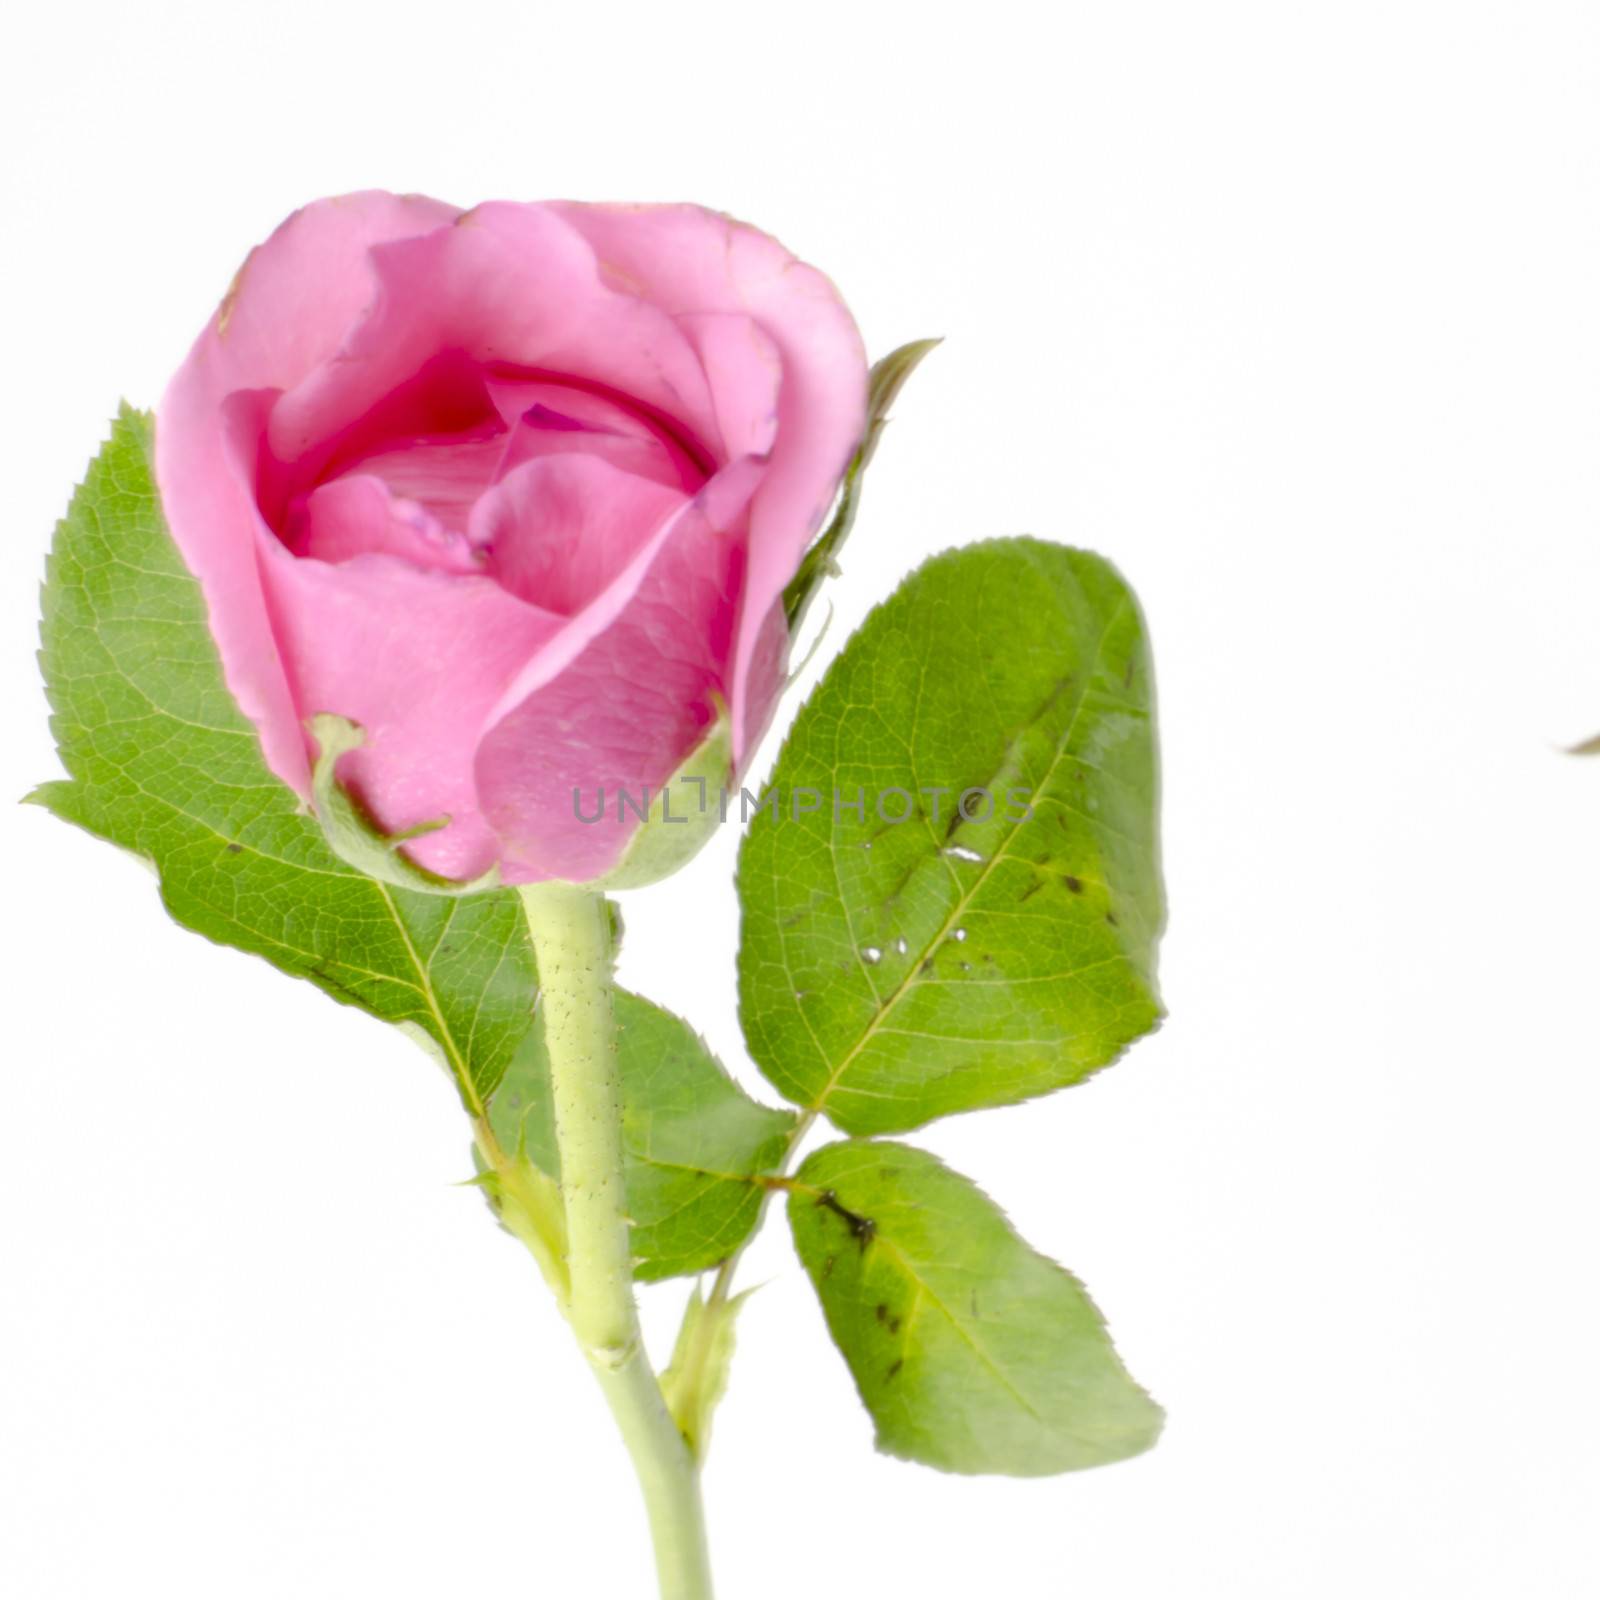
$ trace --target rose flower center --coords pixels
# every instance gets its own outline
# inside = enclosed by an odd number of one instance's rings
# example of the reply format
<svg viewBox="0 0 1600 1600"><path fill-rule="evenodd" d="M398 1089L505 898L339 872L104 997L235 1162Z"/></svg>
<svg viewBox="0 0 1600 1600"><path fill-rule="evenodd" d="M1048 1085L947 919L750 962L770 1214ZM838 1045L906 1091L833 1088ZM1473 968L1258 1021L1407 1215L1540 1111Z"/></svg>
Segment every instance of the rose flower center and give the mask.
<svg viewBox="0 0 1600 1600"><path fill-rule="evenodd" d="M489 580L544 611L571 616L595 598L711 474L714 466L702 448L671 420L648 412L624 397L570 376L483 366L449 352L436 358L383 402L292 462L263 462L256 493L266 522L294 555L335 564L386 559L461 579Z"/></svg>

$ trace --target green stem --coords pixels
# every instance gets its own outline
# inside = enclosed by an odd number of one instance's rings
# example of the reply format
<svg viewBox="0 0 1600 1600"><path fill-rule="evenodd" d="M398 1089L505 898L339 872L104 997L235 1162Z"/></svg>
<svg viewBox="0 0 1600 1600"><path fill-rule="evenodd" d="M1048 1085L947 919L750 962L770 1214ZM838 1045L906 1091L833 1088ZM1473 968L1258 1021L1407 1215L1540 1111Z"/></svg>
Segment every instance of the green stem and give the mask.
<svg viewBox="0 0 1600 1600"><path fill-rule="evenodd" d="M608 911L603 896L562 884L540 884L521 891L538 970L566 1219L568 1284L564 1309L622 1433L642 1489L653 1537L662 1600L711 1600L712 1590L697 1467L667 1407L644 1347L633 1293L632 1260L624 1195L621 1105L611 990L612 952Z"/></svg>

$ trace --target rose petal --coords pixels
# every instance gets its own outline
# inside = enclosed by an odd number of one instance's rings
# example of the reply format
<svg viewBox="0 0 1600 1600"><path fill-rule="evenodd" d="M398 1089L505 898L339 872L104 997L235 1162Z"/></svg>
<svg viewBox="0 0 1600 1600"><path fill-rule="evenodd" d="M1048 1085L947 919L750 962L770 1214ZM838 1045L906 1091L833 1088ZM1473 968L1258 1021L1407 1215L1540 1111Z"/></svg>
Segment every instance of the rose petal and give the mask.
<svg viewBox="0 0 1600 1600"><path fill-rule="evenodd" d="M771 714L774 686L749 681L760 638L808 542L816 534L865 426L867 365L859 332L831 283L764 233L696 206L611 206L559 203L557 209L589 240L610 282L625 282L679 319L732 310L749 316L774 343L784 363L778 434L768 470L751 506L749 562L739 624L733 692L736 761L743 763Z"/></svg>
<svg viewBox="0 0 1600 1600"><path fill-rule="evenodd" d="M367 742L340 761L339 776L359 796L385 831L393 834L449 814L451 826L412 841L407 852L423 866L450 878L467 879L484 872L498 857L499 841L479 811L472 766L480 737L505 686L560 630L562 621L516 598L489 579L423 571L386 555L362 555L339 566L294 556L263 534L263 575L271 617L290 669L294 699L307 715L332 712L362 726Z"/></svg>
<svg viewBox="0 0 1600 1600"><path fill-rule="evenodd" d="M437 523L460 534L466 531L472 508L495 473L507 447L503 435L478 439L422 440L410 446L368 454L352 467L352 474L380 479L394 495L422 506Z"/></svg>
<svg viewBox="0 0 1600 1600"><path fill-rule="evenodd" d="M728 531L739 525L761 473L761 462L747 459L732 463L671 518L597 599L517 676L492 718L476 762L481 804L505 843L503 868L510 883L557 877L580 881L607 870L620 856L638 823L632 814L618 824L613 793L609 824L586 826L577 817L573 791L586 784L628 785L636 800L641 787L662 785L693 750L724 696L744 545Z"/></svg>
<svg viewBox="0 0 1600 1600"><path fill-rule="evenodd" d="M622 470L593 454L564 454L532 459L517 467L479 502L472 515L471 542L487 556L486 571L515 595L546 610L571 617L601 595L687 499L682 492Z"/></svg>
<svg viewBox="0 0 1600 1600"><path fill-rule="evenodd" d="M676 318L691 339L704 366L712 394L724 456L730 460L742 455L767 456L776 444L780 419L779 406L783 376L783 358L775 342L754 319L744 314L724 312L685 313Z"/></svg>
<svg viewBox="0 0 1600 1600"><path fill-rule="evenodd" d="M484 564L464 535L442 525L423 504L396 496L379 477L357 474L317 488L299 508L286 541L294 554L336 564L369 554L385 554L405 560L417 567L467 575L483 575Z"/></svg>
<svg viewBox="0 0 1600 1600"><path fill-rule="evenodd" d="M283 460L293 460L372 407L440 350L454 350L510 378L579 378L626 399L629 410L650 411L708 471L713 465L706 443L715 433L715 418L702 366L683 331L660 308L604 284L588 244L550 205L495 204L461 215L454 227L377 248L372 257L380 289L370 308L337 356L285 395L271 418L271 447Z"/></svg>
<svg viewBox="0 0 1600 1600"><path fill-rule="evenodd" d="M229 690L260 732L265 760L277 776L308 797L310 789L305 739L268 619L255 557L260 520L250 480L235 469L228 450L230 426L264 427L267 398L245 402L230 415L224 412L225 397L238 390L269 390L296 383L335 350L346 327L372 296L368 251L376 243L434 228L456 215L454 209L430 200L367 193L318 203L298 212L249 257L233 287L170 384L158 408L155 449L156 472L166 518L184 559L201 584Z"/></svg>
<svg viewBox="0 0 1600 1600"><path fill-rule="evenodd" d="M350 329L372 301L376 287L369 256L373 247L446 228L461 215L459 208L425 197L366 191L316 201L295 212L249 254L207 330L216 340L207 353L223 390L271 387L287 390L335 355Z"/></svg>
<svg viewBox="0 0 1600 1600"><path fill-rule="evenodd" d="M616 865L653 793L672 776L714 722L732 641L742 546L708 520L704 502L693 502L677 517L649 569L616 619L554 677L498 722L479 748L475 769L483 810L502 841L502 870L507 882L592 879ZM604 789L605 815L596 824L580 821L578 807L593 812L597 789ZM619 811L618 796L627 793L637 809Z"/></svg>
<svg viewBox="0 0 1600 1600"><path fill-rule="evenodd" d="M607 397L566 384L490 380L489 390L508 421L509 431L495 477L503 477L523 461L546 455L577 452L594 454L629 472L691 493L697 490L708 475L705 465L691 458L670 433Z"/></svg>

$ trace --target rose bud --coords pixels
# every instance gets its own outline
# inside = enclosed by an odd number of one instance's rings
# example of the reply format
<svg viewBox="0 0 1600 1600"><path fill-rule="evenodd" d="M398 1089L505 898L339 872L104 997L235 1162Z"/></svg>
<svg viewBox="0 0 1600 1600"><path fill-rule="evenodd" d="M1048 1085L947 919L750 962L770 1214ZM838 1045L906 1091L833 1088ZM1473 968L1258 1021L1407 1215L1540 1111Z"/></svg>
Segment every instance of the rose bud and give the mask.
<svg viewBox="0 0 1600 1600"><path fill-rule="evenodd" d="M368 193L317 202L295 214L252 254L164 396L157 415L156 475L171 533L201 584L229 688L258 730L267 765L314 806L340 853L396 881L640 883L680 863L716 819L718 788L741 774L783 687L788 639L782 596L835 497L866 426L867 369L859 333L831 284L764 234L699 207L490 203L466 212L426 198ZM675 825L641 831L639 811L666 788Z"/></svg>

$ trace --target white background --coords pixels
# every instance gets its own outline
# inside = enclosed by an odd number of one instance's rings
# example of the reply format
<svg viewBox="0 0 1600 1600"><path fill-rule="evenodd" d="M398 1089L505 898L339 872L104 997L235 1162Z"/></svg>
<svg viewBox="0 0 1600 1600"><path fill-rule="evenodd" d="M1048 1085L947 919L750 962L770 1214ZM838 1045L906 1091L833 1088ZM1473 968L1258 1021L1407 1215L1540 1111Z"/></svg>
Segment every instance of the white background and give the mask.
<svg viewBox="0 0 1600 1600"><path fill-rule="evenodd" d="M948 338L912 385L873 471L823 659L906 570L947 544L1027 529L1114 557L1144 596L1161 676L1171 926L1163 957L1168 1025L1095 1083L1036 1105L939 1124L926 1142L997 1195L1029 1238L1083 1275L1171 1424L1153 1455L1097 1473L1041 1482L961 1481L873 1456L868 1425L781 1231L766 1241L706 1485L724 1596L1073 1596L1073 1600L1586 1597L1600 1593L1600 1310L1595 1271L1600 769L1557 752L1600 727L1600 12L1588 4L857 5L287 4L33 6L9 20L1 70L4 561L0 797L55 773L32 657L37 583L49 531L119 395L151 404L249 245L307 197L372 184L449 197L697 199L761 223L836 278L877 354L920 334ZM32 808L3 814L8 1060L0 1085L0 1587L35 1597L644 1596L649 1560L623 1454L542 1284L467 1188L466 1136L448 1084L406 1040L247 959L169 926L141 867ZM669 887L629 898L625 979L688 1014L751 1084L734 1021L732 835ZM681 1287L651 1294L650 1328L665 1333Z"/></svg>

